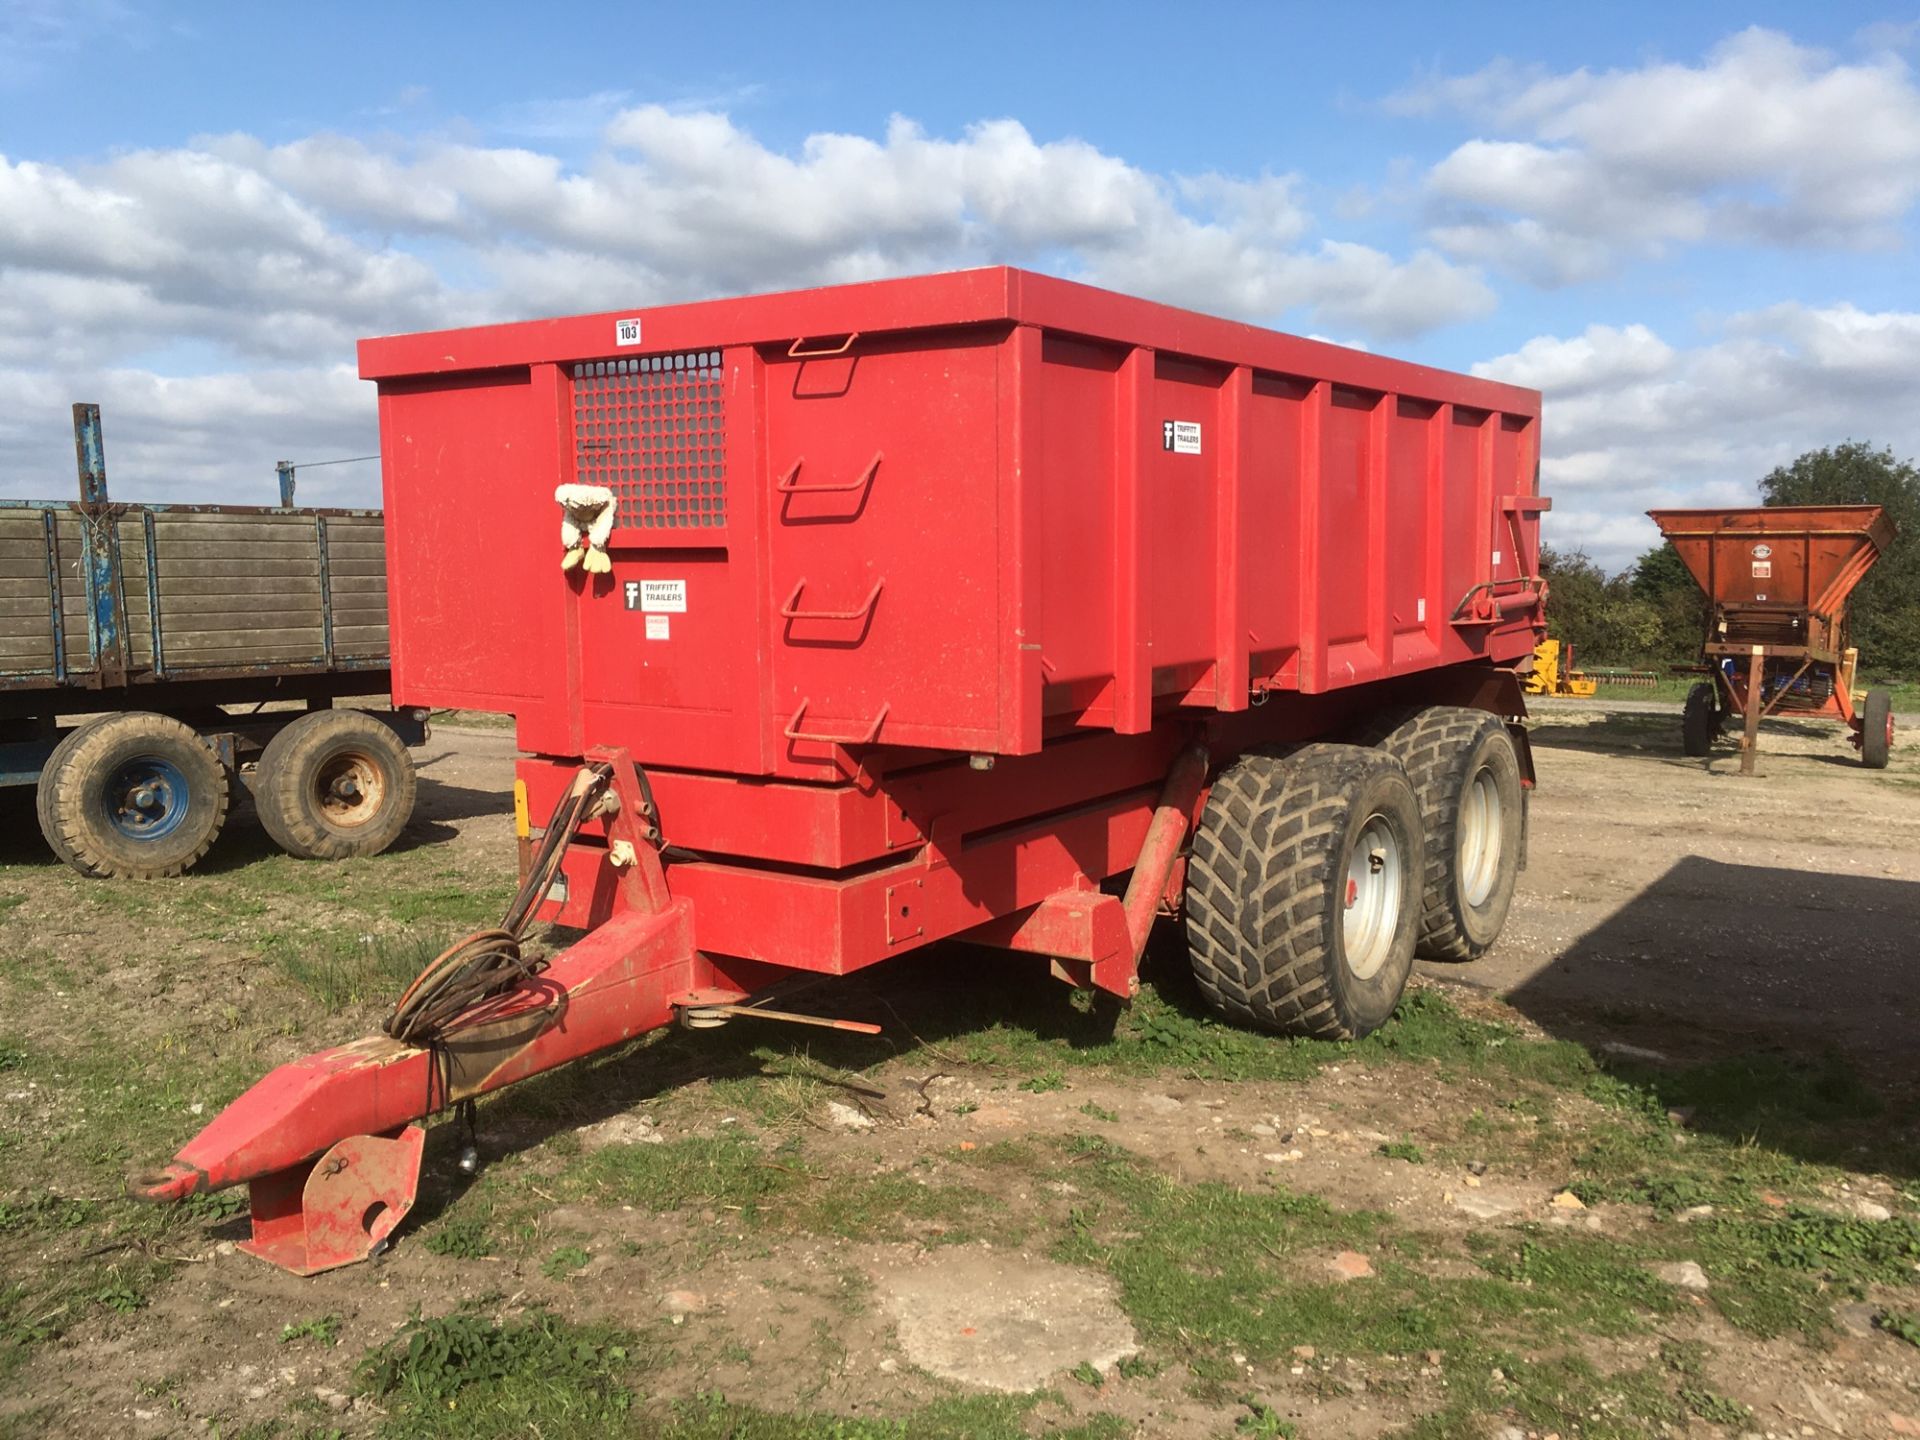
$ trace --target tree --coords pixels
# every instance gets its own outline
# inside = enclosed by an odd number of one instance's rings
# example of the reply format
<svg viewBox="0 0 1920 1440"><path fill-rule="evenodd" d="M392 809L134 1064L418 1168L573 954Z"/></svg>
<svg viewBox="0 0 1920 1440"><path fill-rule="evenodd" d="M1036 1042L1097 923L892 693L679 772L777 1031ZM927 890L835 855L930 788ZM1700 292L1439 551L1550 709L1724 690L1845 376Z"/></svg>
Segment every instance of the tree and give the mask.
<svg viewBox="0 0 1920 1440"><path fill-rule="evenodd" d="M1855 592L1849 606L1852 640L1872 674L1911 669L1920 657L1920 472L1911 461L1898 461L1889 448L1875 449L1866 442L1851 441L1803 454L1787 466L1777 468L1760 482L1761 495L1766 505L1879 504L1896 527L1896 538Z"/></svg>
<svg viewBox="0 0 1920 1440"><path fill-rule="evenodd" d="M1577 654L1586 655L1596 630L1598 615L1605 602L1608 578L1582 551L1562 553L1543 543L1539 556L1539 571L1550 587L1547 614L1549 636L1574 646Z"/></svg>
<svg viewBox="0 0 1920 1440"><path fill-rule="evenodd" d="M1630 585L1634 597L1651 607L1658 618L1658 633L1649 653L1652 658L1670 662L1696 659L1708 619L1708 604L1704 594L1670 540L1663 543L1639 557L1632 570Z"/></svg>
<svg viewBox="0 0 1920 1440"><path fill-rule="evenodd" d="M1549 635L1571 645L1581 663L1631 664L1656 654L1664 633L1660 607L1635 594L1630 573L1609 577L1583 552L1562 553L1542 546L1540 568L1551 589L1548 610Z"/></svg>
<svg viewBox="0 0 1920 1440"><path fill-rule="evenodd" d="M1674 591L1698 593L1698 586L1672 542L1663 540L1659 546L1642 554L1631 569L1631 588L1637 597L1656 604L1663 602Z"/></svg>

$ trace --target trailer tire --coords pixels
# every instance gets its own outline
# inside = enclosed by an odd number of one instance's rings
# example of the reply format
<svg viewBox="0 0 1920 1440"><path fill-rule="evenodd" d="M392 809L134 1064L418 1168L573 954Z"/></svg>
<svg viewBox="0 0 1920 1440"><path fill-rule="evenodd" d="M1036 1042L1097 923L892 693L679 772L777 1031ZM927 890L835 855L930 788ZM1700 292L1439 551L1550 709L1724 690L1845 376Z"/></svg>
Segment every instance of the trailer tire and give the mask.
<svg viewBox="0 0 1920 1440"><path fill-rule="evenodd" d="M1425 959L1456 963L1476 961L1492 946L1501 932L1515 892L1524 844L1524 795L1518 755L1504 720L1486 710L1435 706L1416 711L1377 743L1401 762L1419 800L1426 846L1420 937L1416 950Z"/></svg>
<svg viewBox="0 0 1920 1440"><path fill-rule="evenodd" d="M255 807L270 838L296 858L328 860L375 855L397 840L413 812L417 780L412 758L392 728L359 710L321 710L303 715L269 739L255 770L253 790Z"/></svg>
<svg viewBox="0 0 1920 1440"><path fill-rule="evenodd" d="M36 813L43 836L60 860L90 878L150 879L179 875L203 858L219 834L230 808L227 775L214 753L191 728L174 718L147 712L123 712L104 716L75 729L56 746L42 772L36 795Z"/></svg>
<svg viewBox="0 0 1920 1440"><path fill-rule="evenodd" d="M1191 963L1202 993L1218 1014L1256 1027L1317 1038L1350 1040L1367 1034L1389 1019L1406 986L1419 929L1423 838L1418 800L1399 761L1386 752L1349 745L1314 744L1282 756L1257 752L1240 757L1215 780L1194 838L1188 869L1186 907Z"/></svg>
<svg viewBox="0 0 1920 1440"><path fill-rule="evenodd" d="M1867 692L1862 713L1861 758L1865 768L1884 769L1888 765L1892 743L1894 722L1889 691L1875 689Z"/></svg>
<svg viewBox="0 0 1920 1440"><path fill-rule="evenodd" d="M1686 697L1682 718L1683 751L1687 756L1696 758L1708 756L1714 739L1720 733L1722 721L1718 712L1716 687L1710 682L1699 682L1690 688Z"/></svg>

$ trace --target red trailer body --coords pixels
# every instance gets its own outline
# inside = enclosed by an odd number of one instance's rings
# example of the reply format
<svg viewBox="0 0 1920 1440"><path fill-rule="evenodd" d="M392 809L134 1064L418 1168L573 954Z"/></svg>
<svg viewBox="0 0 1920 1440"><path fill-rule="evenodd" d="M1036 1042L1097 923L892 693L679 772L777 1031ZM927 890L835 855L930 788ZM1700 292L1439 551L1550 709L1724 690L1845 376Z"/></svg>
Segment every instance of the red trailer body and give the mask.
<svg viewBox="0 0 1920 1440"><path fill-rule="evenodd" d="M409 703L512 712L526 751L576 757L588 744L625 744L648 766L820 780L854 767L836 741L1025 756L1068 728L1138 733L1181 706L1237 713L1270 689L1316 693L1476 659L1512 662L1526 650L1535 620L1537 394L1172 309L1012 269L987 271L363 342L362 374L379 382L396 692ZM555 484L574 478L618 493L610 577L565 585L557 571Z"/></svg>
<svg viewBox="0 0 1920 1440"><path fill-rule="evenodd" d="M1041 953L1063 978L1127 996L1152 917L1186 894L1184 850L1204 803L1221 814L1201 864L1216 911L1243 849L1225 793L1368 794L1320 883L1355 975L1376 896L1410 894L1471 849L1469 810L1511 843L1520 805L1467 762L1482 752L1531 783L1500 722L1523 713L1515 676L1545 628L1538 565L1538 394L1001 269L362 342L362 374L379 382L396 700L513 714L517 725L523 850L541 916L594 930L539 978L495 996L477 1037L437 1047L447 1066L425 1109L411 1075L434 1073L423 1047L383 1038L282 1068L192 1143L148 1191L164 1198L247 1178L277 1216L259 1251L315 1269L320 1149L342 1137L394 1137L411 1118L672 1019L718 1019L795 972L841 974L951 935ZM1321 746L1286 775L1258 747L1355 735L1409 714L1430 716L1421 759ZM1447 795L1427 865L1420 817L1404 821L1410 786ZM1301 993L1276 991L1258 1023L1286 1025ZM532 833L525 816L553 810L558 832ZM607 797L568 809L586 785ZM1100 887L1131 870L1124 896ZM323 1114L355 1117L327 1135Z"/></svg>

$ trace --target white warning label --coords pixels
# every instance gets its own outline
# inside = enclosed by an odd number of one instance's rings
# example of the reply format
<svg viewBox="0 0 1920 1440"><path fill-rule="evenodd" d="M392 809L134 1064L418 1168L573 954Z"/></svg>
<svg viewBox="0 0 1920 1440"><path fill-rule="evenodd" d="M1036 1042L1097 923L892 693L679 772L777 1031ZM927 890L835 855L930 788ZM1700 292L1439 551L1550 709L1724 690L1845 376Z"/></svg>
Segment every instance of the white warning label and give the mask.
<svg viewBox="0 0 1920 1440"><path fill-rule="evenodd" d="M1759 579L1771 577L1771 565L1770 560L1753 560L1752 565L1752 578Z"/></svg>
<svg viewBox="0 0 1920 1440"><path fill-rule="evenodd" d="M1202 452L1202 426L1197 422L1174 420L1163 420L1163 450L1174 453L1198 455Z"/></svg>
<svg viewBox="0 0 1920 1440"><path fill-rule="evenodd" d="M650 641L659 640L668 640L670 636L670 617L665 614L649 614L644 616L645 628L645 638Z"/></svg>
<svg viewBox="0 0 1920 1440"><path fill-rule="evenodd" d="M687 610L686 583L683 579L659 580L643 580L625 581L624 596L626 609L651 613L683 613Z"/></svg>

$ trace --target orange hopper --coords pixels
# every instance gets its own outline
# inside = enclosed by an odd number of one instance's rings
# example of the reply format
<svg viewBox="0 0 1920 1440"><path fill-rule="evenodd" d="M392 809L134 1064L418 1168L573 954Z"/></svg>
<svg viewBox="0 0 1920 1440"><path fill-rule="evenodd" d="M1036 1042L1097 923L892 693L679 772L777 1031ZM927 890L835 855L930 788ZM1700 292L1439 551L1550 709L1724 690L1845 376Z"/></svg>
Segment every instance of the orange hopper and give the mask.
<svg viewBox="0 0 1920 1440"><path fill-rule="evenodd" d="M1852 691L1856 654L1847 644L1847 597L1893 540L1894 528L1879 505L1658 510L1647 512L1671 542L1712 605L1702 654L1715 681L1698 684L1688 698L1682 733L1688 754L1704 755L1730 715L1745 717L1741 772L1752 773L1758 720L1766 714L1828 715L1847 724L1867 766L1884 767L1892 735L1892 712L1885 692L1871 692L1857 714Z"/></svg>

